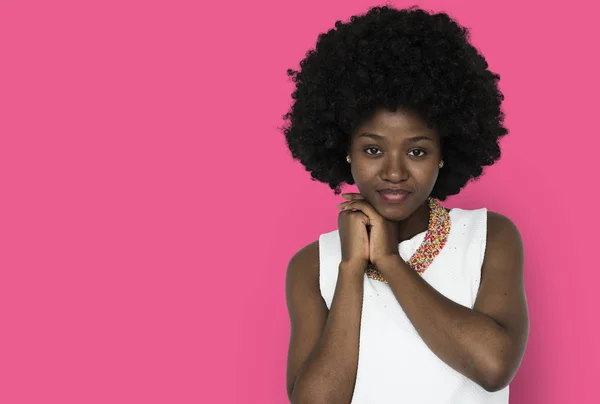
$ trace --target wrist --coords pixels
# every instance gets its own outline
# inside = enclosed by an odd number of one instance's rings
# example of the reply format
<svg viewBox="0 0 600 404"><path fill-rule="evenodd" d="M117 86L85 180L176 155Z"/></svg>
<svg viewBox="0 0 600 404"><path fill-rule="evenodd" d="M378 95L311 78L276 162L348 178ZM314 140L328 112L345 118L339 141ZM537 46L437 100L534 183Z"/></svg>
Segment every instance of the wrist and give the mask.
<svg viewBox="0 0 600 404"><path fill-rule="evenodd" d="M398 254L392 254L390 255L384 256L374 261L373 260L373 264L379 271L379 268L388 268L392 266L395 266L404 262L400 255Z"/></svg>
<svg viewBox="0 0 600 404"><path fill-rule="evenodd" d="M341 261L339 265L339 273L349 273L359 275L361 276L364 275L368 262L360 260L354 261Z"/></svg>

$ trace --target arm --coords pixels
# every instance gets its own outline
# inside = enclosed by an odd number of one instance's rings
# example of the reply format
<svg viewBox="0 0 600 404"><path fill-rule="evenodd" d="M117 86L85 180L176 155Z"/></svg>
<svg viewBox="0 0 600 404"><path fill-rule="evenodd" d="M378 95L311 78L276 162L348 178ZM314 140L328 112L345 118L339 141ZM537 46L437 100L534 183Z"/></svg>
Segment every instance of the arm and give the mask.
<svg viewBox="0 0 600 404"><path fill-rule="evenodd" d="M318 241L300 250L291 260L287 269L286 284L287 302L291 325L291 332L287 364L287 393L292 404L311 403L350 403L356 378L358 359L358 348L363 291L363 274L356 270L348 270L341 265L335 292L329 313L320 293L319 284L319 262Z"/></svg>
<svg viewBox="0 0 600 404"><path fill-rule="evenodd" d="M504 216L488 211L488 232L485 256L482 268L482 277L476 301L473 309L465 307L445 297L432 287L415 272L399 257L391 258L378 264L382 268L395 296L423 340L438 357L453 368L489 391L497 391L508 385L517 371L525 350L529 329L529 323L523 279L523 249L520 234L512 222Z"/></svg>

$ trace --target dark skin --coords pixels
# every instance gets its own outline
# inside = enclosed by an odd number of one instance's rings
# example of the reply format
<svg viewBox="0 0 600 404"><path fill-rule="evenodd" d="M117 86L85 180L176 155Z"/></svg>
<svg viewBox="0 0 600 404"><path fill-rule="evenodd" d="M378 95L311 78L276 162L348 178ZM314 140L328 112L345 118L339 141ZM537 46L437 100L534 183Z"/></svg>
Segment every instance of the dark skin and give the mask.
<svg viewBox="0 0 600 404"><path fill-rule="evenodd" d="M293 257L288 268L286 290L292 330L288 355L287 386L291 403L350 403L356 378L364 269L370 260L387 280L397 300L425 343L444 362L489 391L497 391L508 385L518 369L525 350L529 329L529 322L523 278L523 247L519 231L507 217L488 211L488 233L480 287L474 307L470 309L448 299L432 287L399 256L397 244L428 229L429 210L426 201L437 179L442 153L440 137L415 114L400 110L394 112L381 109L352 133L349 152L353 177L360 192L356 194L344 194L345 201L339 205L338 227L342 251L339 276L330 311L320 295L318 241L306 246ZM401 204L388 204L376 190L389 187L399 187L412 192Z"/></svg>

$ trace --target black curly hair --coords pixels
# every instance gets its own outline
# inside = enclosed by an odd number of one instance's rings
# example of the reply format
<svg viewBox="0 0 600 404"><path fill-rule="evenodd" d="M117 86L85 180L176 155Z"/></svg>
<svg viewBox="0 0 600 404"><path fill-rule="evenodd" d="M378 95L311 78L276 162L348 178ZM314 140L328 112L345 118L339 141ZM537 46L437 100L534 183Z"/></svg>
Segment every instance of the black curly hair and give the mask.
<svg viewBox="0 0 600 404"><path fill-rule="evenodd" d="M287 72L295 84L292 107L283 117L287 124L282 129L293 158L299 160L311 174L312 179L328 184L338 196L342 183L355 184L345 159L353 129L370 117L379 108L386 108L392 111L401 108L415 111L431 128L435 128L440 136L445 169L441 171L430 196L441 200L458 193L470 180L481 176L484 166L493 165L500 157L499 139L509 132L503 125L504 115L500 107L504 97L497 87L500 76L488 70L488 63L469 42L469 29L460 26L445 13L431 14L415 6L400 10L387 6L378 6L359 16L352 16L349 22L336 21L335 28L319 35L315 49L309 50L301 62L299 72L289 68Z"/></svg>

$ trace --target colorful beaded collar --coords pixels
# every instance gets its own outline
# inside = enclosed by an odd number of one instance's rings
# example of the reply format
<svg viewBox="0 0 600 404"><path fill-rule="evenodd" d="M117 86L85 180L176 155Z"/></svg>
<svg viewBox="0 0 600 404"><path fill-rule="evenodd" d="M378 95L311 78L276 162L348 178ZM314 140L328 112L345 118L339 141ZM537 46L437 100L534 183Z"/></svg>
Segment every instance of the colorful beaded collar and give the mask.
<svg viewBox="0 0 600 404"><path fill-rule="evenodd" d="M434 198L428 198L428 203L430 210L428 229L423 241L407 263L410 267L418 273L422 274L432 262L442 249L446 243L450 230L451 221L448 211ZM366 272L367 276L372 279L388 283L386 279L379 273L372 263L369 263Z"/></svg>

